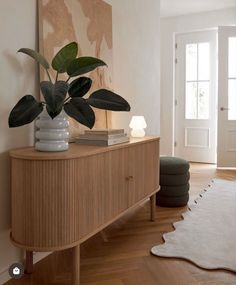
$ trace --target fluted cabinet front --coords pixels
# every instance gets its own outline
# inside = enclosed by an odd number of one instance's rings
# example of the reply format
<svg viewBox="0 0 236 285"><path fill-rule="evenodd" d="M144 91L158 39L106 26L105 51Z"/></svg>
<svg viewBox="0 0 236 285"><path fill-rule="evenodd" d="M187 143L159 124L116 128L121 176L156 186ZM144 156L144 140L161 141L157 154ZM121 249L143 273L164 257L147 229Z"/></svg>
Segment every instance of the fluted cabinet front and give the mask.
<svg viewBox="0 0 236 285"><path fill-rule="evenodd" d="M25 149L21 152L17 150L11 153L11 178L12 214L12 229L11 238L14 244L27 250L42 251L52 251L72 247L92 235L129 208L158 189L159 140L155 139L142 143L132 143L106 148L79 146L75 145L71 146L67 154L42 154L31 149Z"/></svg>
<svg viewBox="0 0 236 285"><path fill-rule="evenodd" d="M37 248L37 250L48 248L65 246L72 243L76 240L76 235L78 231L79 222L79 208L77 203L81 185L75 185L74 172L80 165L81 161L72 160L38 161L16 159L12 159L12 171L14 179L12 181L12 209L12 238L15 242L23 245L29 247ZM77 224L74 223L75 217L77 217Z"/></svg>

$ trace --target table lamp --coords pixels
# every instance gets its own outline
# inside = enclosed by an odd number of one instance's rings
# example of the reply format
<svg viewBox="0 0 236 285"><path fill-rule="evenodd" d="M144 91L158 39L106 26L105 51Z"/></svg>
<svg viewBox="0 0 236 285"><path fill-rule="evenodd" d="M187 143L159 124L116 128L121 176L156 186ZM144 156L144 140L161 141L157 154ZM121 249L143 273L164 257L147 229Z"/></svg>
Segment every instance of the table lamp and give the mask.
<svg viewBox="0 0 236 285"><path fill-rule="evenodd" d="M133 137L144 137L145 135L144 127L145 129L147 126L146 122L144 118L144 116L133 116L130 122L129 127L132 128L131 135Z"/></svg>

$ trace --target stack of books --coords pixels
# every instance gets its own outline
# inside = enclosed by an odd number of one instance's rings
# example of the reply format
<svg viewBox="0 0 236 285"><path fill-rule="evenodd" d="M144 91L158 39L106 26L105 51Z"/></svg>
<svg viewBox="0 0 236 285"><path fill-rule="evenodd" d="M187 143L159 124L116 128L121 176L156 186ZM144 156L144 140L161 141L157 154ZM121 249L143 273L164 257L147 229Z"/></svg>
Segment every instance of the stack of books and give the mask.
<svg viewBox="0 0 236 285"><path fill-rule="evenodd" d="M109 146L117 144L124 143L129 141L129 137L127 135L124 131L124 129L99 129L95 130L85 130L84 134L80 135L76 140L76 143L81 144L90 145Z"/></svg>

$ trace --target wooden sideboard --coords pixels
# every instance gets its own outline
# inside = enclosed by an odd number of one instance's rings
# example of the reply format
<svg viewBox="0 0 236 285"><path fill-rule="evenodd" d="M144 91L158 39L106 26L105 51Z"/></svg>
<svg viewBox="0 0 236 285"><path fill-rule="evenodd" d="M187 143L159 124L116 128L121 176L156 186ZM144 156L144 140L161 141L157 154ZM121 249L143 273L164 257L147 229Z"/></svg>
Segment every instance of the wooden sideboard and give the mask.
<svg viewBox="0 0 236 285"><path fill-rule="evenodd" d="M100 231L135 206L149 197L151 202L151 220L154 220L155 194L159 188L159 137L146 137L141 139L131 139L129 143L121 144L107 147L70 144L69 151L52 153L36 151L32 148L15 149L10 152L11 160L11 168L12 226L11 239L14 245L26 250L26 272L31 273L33 266L32 251L53 251L73 248L74 266L73 273L73 284L79 284L79 266L80 244L96 233Z"/></svg>

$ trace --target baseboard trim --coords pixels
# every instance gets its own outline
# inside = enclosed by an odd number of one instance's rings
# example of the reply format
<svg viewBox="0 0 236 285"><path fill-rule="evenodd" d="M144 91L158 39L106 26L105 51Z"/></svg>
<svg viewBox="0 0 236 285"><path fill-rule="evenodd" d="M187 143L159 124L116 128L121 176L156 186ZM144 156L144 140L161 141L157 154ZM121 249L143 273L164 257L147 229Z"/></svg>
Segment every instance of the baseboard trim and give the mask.
<svg viewBox="0 0 236 285"><path fill-rule="evenodd" d="M34 252L33 259L33 263L35 264L46 257L50 254L52 253L50 252L36 252L35 254ZM0 273L0 285L2 285L6 282L10 280L12 278L9 276L8 269L7 267L6 269L1 272Z"/></svg>

